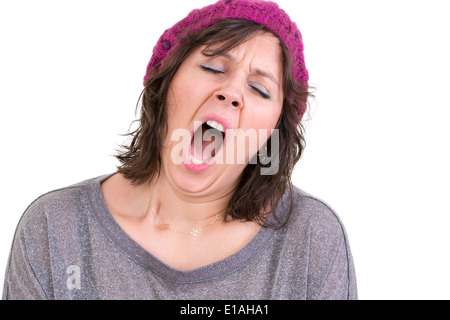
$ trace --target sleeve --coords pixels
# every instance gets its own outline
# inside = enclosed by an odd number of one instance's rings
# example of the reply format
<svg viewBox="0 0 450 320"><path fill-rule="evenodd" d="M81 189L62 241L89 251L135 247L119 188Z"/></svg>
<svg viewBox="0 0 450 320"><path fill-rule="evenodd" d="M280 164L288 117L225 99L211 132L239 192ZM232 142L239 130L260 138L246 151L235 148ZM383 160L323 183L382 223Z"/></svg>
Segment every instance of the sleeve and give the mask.
<svg viewBox="0 0 450 320"><path fill-rule="evenodd" d="M331 208L322 203L315 221L310 226L310 252L308 274L308 299L317 300L357 300L357 295L356 278L353 260L346 232L343 225L338 217Z"/></svg>
<svg viewBox="0 0 450 320"><path fill-rule="evenodd" d="M48 245L45 216L38 214L38 209L39 205L35 202L26 210L21 219L16 230L12 245L6 270L2 300L44 300L49 298L46 289L48 290L49 282L44 279L49 277L49 271L50 265L48 257ZM46 275L41 278L40 275Z"/></svg>

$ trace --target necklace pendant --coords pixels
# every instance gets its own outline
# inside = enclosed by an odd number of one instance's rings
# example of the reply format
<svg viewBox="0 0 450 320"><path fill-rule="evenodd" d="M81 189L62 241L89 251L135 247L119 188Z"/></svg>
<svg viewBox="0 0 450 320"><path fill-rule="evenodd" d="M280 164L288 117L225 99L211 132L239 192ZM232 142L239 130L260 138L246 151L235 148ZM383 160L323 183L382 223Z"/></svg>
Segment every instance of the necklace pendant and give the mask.
<svg viewBox="0 0 450 320"><path fill-rule="evenodd" d="M198 235L198 231L199 233L198 228L197 230L194 226L190 232L191 235L197 237Z"/></svg>
<svg viewBox="0 0 450 320"><path fill-rule="evenodd" d="M163 224L159 227L163 230L170 230L171 228L169 224Z"/></svg>

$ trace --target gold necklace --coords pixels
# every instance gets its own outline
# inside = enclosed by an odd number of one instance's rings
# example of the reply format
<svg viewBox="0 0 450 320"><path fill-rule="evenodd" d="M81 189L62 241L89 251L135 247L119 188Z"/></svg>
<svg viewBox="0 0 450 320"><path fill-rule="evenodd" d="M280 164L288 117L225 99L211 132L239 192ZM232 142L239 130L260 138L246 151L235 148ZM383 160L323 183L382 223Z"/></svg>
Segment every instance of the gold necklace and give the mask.
<svg viewBox="0 0 450 320"><path fill-rule="evenodd" d="M197 227L194 227L188 231L179 230L173 227L169 224L167 224L161 223L160 228L163 230L168 230L194 236L195 237L197 237L199 233L200 232L214 224L220 221L224 221L224 217L222 217L218 212L216 215L216 220L201 228ZM159 217L158 215L153 208L152 206L151 208L153 212L159 221Z"/></svg>

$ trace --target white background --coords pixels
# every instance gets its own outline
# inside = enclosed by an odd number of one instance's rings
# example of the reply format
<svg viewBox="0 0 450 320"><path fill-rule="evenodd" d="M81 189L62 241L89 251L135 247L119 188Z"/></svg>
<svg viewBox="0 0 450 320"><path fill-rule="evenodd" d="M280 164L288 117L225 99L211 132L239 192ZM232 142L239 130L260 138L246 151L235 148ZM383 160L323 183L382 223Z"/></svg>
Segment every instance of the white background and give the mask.
<svg viewBox="0 0 450 320"><path fill-rule="evenodd" d="M307 125L307 147L303 158L297 166L293 179L296 185L326 201L338 212L347 230L357 272L360 299L450 299L450 269L449 141L450 102L449 93L450 57L448 8L446 1L368 1L278 0L279 5L288 12L302 32L306 49L305 54L311 82L317 89ZM96 176L115 171L116 161L113 155L135 115L135 106L142 87L142 78L153 47L162 32L186 15L191 9L210 4L210 0L170 1L19 1L0 1L0 159L1 177L0 204L0 286L3 287L3 276L15 228L22 213L34 199L45 192Z"/></svg>

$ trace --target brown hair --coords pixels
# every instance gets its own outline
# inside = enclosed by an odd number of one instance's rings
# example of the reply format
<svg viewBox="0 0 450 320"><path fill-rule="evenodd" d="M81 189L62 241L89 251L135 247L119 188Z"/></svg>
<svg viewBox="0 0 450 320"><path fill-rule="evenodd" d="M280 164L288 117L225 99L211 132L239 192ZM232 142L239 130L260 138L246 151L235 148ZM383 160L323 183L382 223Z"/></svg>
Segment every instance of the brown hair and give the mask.
<svg viewBox="0 0 450 320"><path fill-rule="evenodd" d="M267 28L252 21L237 19L224 19L200 32L179 40L181 44L171 54L165 62L163 66L157 65L153 68L138 101L142 100L141 114L137 129L125 135L132 137L130 144L122 146L123 150L116 155L121 164L118 168L119 172L136 185L140 185L159 176L162 162L161 157L161 152L167 132L167 118L166 103L168 90L172 79L182 62L199 46L206 45L203 53L213 56L227 52L244 42L256 33L262 31L271 33ZM279 40L282 52L284 101L282 111L276 129L279 129L279 168L277 173L272 175L261 175L260 170L264 165L258 161L254 164L248 164L244 170L228 206L228 213L235 219L246 221L254 221L262 225L274 227L280 227L285 224L290 214L281 222L275 211L271 213L276 222L269 225L267 221L267 210L274 209L288 187L291 195L291 204L293 199L293 189L291 178L293 168L300 158L305 146L302 124L296 125L298 118L296 107L305 102L308 96L308 86L297 83L293 77L291 57L283 42L274 34ZM269 138L266 145L269 155L271 151L271 139ZM212 50L211 46L220 45Z"/></svg>

